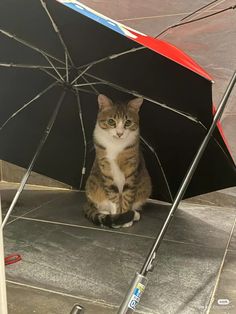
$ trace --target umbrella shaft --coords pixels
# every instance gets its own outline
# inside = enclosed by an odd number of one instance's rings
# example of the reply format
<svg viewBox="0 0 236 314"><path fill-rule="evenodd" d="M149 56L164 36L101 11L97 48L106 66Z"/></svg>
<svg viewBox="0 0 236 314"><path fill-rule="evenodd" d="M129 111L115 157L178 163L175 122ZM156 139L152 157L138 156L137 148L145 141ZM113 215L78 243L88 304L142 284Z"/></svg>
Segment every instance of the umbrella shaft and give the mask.
<svg viewBox="0 0 236 314"><path fill-rule="evenodd" d="M136 273L136 275L119 309L118 314L124 314L134 312L129 305L135 292L136 287L133 283L139 280L140 277L144 279L148 272L153 269L153 262L155 258L157 249L158 249L169 225L179 204L182 199L194 173L203 154L211 137L216 126L225 108L227 101L236 82L236 73L235 71L223 96L219 106L216 112L212 123L202 143L199 148L191 165L177 193L169 213L162 227L160 232L157 237L144 263L140 273Z"/></svg>
<svg viewBox="0 0 236 314"><path fill-rule="evenodd" d="M186 190L196 169L201 158L203 154L212 135L217 123L219 120L225 108L227 101L236 82L236 73L235 71L223 96L219 106L216 112L212 123L202 143L199 148L191 165L178 191L171 208L168 216L158 236L155 241L151 250L141 270L141 275L146 275L147 272L153 259L153 255L160 245L162 239L173 217L174 213L183 197Z"/></svg>

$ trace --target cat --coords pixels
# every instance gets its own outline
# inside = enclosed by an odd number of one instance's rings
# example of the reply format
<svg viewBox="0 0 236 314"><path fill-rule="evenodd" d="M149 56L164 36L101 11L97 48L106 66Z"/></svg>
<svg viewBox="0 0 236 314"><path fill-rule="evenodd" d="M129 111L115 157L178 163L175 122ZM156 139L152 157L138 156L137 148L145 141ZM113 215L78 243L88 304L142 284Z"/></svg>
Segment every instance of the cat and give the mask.
<svg viewBox="0 0 236 314"><path fill-rule="evenodd" d="M151 182L140 147L139 140L139 110L143 102L143 98L136 98L124 103L113 102L107 96L100 94L98 97L98 102L99 108L96 125L94 130L93 137L96 155L90 174L87 180L85 189L87 200L87 206L85 210L85 214L87 218L97 225L106 226L115 228L132 226L133 222L140 220L140 214L138 211L150 196L151 192Z"/></svg>

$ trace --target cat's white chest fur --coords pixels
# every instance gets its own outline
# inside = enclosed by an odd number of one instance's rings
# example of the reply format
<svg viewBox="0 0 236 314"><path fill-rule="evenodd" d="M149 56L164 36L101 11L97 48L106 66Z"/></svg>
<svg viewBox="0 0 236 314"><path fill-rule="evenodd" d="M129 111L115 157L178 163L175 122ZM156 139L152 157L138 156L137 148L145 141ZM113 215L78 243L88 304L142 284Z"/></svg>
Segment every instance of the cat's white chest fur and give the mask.
<svg viewBox="0 0 236 314"><path fill-rule="evenodd" d="M96 139L102 146L106 148L107 155L106 156L109 162L110 162L111 170L114 182L114 184L118 187L120 194L123 190L123 187L125 183L125 178L124 174L119 167L117 163L117 158L118 154L122 152L124 148L132 144L136 140L137 136L137 132L132 132L124 139L120 139L112 137L106 130L104 130L97 125L96 124L94 135Z"/></svg>
<svg viewBox="0 0 236 314"><path fill-rule="evenodd" d="M107 158L110 163L111 170L114 182L116 186L117 186L120 193L123 191L123 187L125 183L125 178L124 174L119 167L116 159L119 153L124 149L122 145L117 145L117 143L112 143L112 145L110 145L106 148L107 154Z"/></svg>

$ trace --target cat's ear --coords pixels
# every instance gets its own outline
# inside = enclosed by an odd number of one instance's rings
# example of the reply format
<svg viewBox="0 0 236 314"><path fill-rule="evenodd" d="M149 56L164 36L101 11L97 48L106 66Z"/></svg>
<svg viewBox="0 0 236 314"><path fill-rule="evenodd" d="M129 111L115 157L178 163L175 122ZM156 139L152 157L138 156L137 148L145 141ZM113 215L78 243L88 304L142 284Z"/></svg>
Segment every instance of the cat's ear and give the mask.
<svg viewBox="0 0 236 314"><path fill-rule="evenodd" d="M103 110L112 106L112 103L111 99L110 99L106 96L102 94L99 94L98 97L99 110Z"/></svg>
<svg viewBox="0 0 236 314"><path fill-rule="evenodd" d="M143 102L143 98L141 97L133 99L132 100L128 102L128 107L138 112Z"/></svg>

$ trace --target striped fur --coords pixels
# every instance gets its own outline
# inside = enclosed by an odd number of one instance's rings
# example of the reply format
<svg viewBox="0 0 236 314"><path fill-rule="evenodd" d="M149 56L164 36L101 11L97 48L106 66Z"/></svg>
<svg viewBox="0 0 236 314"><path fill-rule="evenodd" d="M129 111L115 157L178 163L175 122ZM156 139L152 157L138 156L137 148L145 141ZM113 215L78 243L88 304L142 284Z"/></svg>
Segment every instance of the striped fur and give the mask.
<svg viewBox="0 0 236 314"><path fill-rule="evenodd" d="M139 116L138 112L143 100L139 98L134 99L127 103L113 103L110 99L103 95L98 96L99 109L96 126L94 132L94 143L96 151L96 157L89 177L86 183L86 194L88 202L87 206L85 210L86 217L96 224L111 227L127 227L132 225L133 221L139 220L140 216L137 211L145 203L151 192L151 181L145 166L145 162L139 147Z"/></svg>

